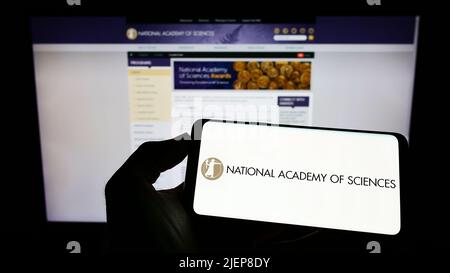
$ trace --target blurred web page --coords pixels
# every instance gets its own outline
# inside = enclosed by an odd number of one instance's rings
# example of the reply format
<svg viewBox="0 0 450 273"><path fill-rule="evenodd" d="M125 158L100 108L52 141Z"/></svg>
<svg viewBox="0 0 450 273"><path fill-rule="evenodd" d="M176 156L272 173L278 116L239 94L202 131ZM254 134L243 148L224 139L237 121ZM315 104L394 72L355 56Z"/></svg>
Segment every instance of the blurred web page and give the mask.
<svg viewBox="0 0 450 273"><path fill-rule="evenodd" d="M294 23L175 23L167 24L130 22L124 17L32 17L32 35L47 218L52 221L102 222L106 220L104 190L107 181L137 147L144 142L172 138L184 132L190 132L192 124L198 119L207 118L396 132L409 136L418 28L418 17L337 17L325 16L309 21ZM162 174L154 186L158 189L174 188L184 181L186 161L178 166Z"/></svg>

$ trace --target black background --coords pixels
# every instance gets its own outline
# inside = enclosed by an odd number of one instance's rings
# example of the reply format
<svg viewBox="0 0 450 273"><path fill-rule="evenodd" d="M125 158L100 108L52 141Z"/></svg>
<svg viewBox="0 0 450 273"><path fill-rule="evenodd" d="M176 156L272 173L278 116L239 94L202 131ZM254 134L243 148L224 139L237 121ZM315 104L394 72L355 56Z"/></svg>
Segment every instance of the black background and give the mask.
<svg viewBox="0 0 450 273"><path fill-rule="evenodd" d="M406 190L403 196L406 200L406 222L402 224L406 233L402 238L380 239L381 243L388 239L384 253L414 254L440 253L444 247L444 238L448 237L444 229L447 216L447 207L445 187L448 182L446 145L447 108L445 99L448 92L448 50L445 46L447 33L445 28L448 24L443 4L436 5L429 1L418 3L410 1L382 1L382 6L368 6L365 1L319 1L275 2L266 1L240 2L208 1L182 4L175 2L163 4L147 1L93 1L81 0L82 5L69 7L64 0L13 4L3 8L0 26L2 30L2 120L2 146L5 151L2 161L2 224L5 228L2 234L6 247L2 248L11 254L66 254L65 246L69 240L78 240L82 245L83 255L97 255L103 253L105 224L82 224L46 223L40 154L39 138L31 44L28 19L30 15L134 15L141 18L150 17L161 20L200 16L233 17L259 17L267 20L281 18L296 18L297 14L318 15L421 15L411 130L407 180L401 181ZM314 241L310 246L318 252L353 251L353 246L372 239L372 235L349 235L345 232L335 233L326 231L319 248ZM338 244L326 244L327 240L338 240ZM361 245L361 252L365 252L365 245Z"/></svg>

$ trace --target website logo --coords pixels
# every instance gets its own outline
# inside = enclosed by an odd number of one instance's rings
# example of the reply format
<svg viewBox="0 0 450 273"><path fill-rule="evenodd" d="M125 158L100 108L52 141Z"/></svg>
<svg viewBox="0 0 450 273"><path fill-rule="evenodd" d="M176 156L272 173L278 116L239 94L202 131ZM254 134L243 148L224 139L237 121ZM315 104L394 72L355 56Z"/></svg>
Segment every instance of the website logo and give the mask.
<svg viewBox="0 0 450 273"><path fill-rule="evenodd" d="M201 168L201 172L204 177L209 180L215 180L219 178L222 174L224 169L223 164L219 159L212 157L211 158L207 158L202 164Z"/></svg>
<svg viewBox="0 0 450 273"><path fill-rule="evenodd" d="M133 28L128 28L126 32L126 37L130 40L135 40L137 38L138 34L137 30Z"/></svg>

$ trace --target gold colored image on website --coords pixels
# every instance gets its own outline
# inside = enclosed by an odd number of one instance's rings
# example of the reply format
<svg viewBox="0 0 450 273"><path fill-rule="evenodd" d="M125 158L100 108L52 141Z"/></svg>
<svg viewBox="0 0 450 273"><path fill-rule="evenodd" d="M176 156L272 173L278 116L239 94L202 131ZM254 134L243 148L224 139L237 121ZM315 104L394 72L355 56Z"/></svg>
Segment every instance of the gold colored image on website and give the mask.
<svg viewBox="0 0 450 273"><path fill-rule="evenodd" d="M237 61L233 63L233 70L237 72L237 78L233 84L233 88L237 90L261 90L310 90L311 83L311 62L299 61L268 61L258 62L254 61L250 62Z"/></svg>

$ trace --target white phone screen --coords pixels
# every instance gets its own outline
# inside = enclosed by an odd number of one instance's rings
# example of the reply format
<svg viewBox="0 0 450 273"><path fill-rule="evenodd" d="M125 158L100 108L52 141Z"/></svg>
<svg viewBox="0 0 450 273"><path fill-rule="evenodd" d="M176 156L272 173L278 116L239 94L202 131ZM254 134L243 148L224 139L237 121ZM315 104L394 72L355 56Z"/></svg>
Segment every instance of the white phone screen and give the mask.
<svg viewBox="0 0 450 273"><path fill-rule="evenodd" d="M395 235L400 231L400 185L399 142L395 136L387 134L318 129L245 124L208 121L203 126L194 196L194 211L200 215L214 216L337 229Z"/></svg>

